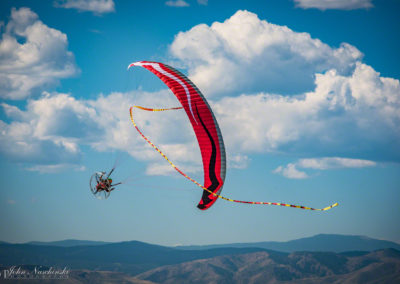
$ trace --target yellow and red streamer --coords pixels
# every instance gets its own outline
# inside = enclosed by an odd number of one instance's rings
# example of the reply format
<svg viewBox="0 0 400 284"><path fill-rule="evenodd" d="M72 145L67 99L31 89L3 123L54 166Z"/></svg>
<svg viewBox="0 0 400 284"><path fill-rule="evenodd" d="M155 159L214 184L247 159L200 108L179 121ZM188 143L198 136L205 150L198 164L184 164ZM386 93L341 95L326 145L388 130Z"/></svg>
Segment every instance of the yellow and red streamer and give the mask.
<svg viewBox="0 0 400 284"><path fill-rule="evenodd" d="M296 205L284 203L276 202L247 201L237 200L225 197L215 193L208 189L192 178L190 177L173 164L166 155L145 136L138 127L133 117L133 108L135 108L147 111L151 111L155 112L160 111L175 110L182 109L182 107L164 108L160 109L150 108L138 106L132 106L130 109L130 117L133 124L135 128L143 138L147 142L179 173L202 189L212 194L218 198L231 202L248 204L261 205L272 205L289 207L303 209L307 210L322 211L326 211L334 207L338 206L338 203L335 203L327 207L323 208L314 208L300 205Z"/></svg>

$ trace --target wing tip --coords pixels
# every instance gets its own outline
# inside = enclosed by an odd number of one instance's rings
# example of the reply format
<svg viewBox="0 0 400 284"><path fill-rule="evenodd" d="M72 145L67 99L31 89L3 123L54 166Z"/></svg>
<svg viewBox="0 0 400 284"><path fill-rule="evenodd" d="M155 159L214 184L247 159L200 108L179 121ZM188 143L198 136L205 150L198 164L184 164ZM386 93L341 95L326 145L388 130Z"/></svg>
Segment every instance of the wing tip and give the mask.
<svg viewBox="0 0 400 284"><path fill-rule="evenodd" d="M206 207L203 203L201 205L200 202L197 206L197 208L204 211L205 210L209 208L210 207Z"/></svg>

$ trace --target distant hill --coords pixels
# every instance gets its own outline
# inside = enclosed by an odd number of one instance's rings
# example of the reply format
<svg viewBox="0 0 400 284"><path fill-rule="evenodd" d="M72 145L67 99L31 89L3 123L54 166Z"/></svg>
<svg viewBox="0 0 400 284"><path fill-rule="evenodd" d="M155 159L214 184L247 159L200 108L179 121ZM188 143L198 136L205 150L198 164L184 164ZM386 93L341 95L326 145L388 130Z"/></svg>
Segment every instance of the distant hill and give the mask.
<svg viewBox="0 0 400 284"><path fill-rule="evenodd" d="M67 240L56 241L50 242L46 242L34 241L26 243L26 244L35 245L56 246L66 247L79 246L95 246L99 245L110 244L110 242L94 241L84 240L67 239Z"/></svg>
<svg viewBox="0 0 400 284"><path fill-rule="evenodd" d="M144 284L169 283L173 284L188 283L222 283L237 284L241 283L258 284L295 284L340 283L349 284L358 283L362 284L393 283L400 283L400 251L392 249L385 249L372 252L357 252L343 253L321 252L307 252L285 253L270 251L263 251L240 254L218 256L158 267L136 275L124 272L85 269L71 270L66 280L29 280L29 283L47 283L52 284L63 283L67 284L106 283ZM26 283L28 280L10 280L10 283ZM26 266L23 268L33 270L33 266ZM6 269L0 266L1 270Z"/></svg>
<svg viewBox="0 0 400 284"><path fill-rule="evenodd" d="M136 276L136 278L157 283L173 284L178 283L256 283L264 284L273 283L349 283L400 283L400 251L389 249L365 253L340 254L325 252L301 252L289 254L262 251L248 254L220 256L209 259L204 259L156 268Z"/></svg>
<svg viewBox="0 0 400 284"><path fill-rule="evenodd" d="M280 252L258 247L222 247L207 249L203 245L201 249L191 250L154 245L136 241L105 244L105 243L84 245L78 241L60 241L63 246L40 244L18 244L0 243L0 272L11 266L35 267L39 265L49 267L66 267L71 270L70 279L63 283L133 283L137 284L166 283L312 283L400 283L400 251L395 249L387 249L372 251L355 251L361 247L369 250L378 245L398 245L394 243L353 236L320 235L283 243L272 243L286 249L299 249L299 252ZM328 252L326 248L341 249L347 248L348 252ZM31 283L45 283L39 280ZM321 247L324 251L314 251ZM69 246L64 244L79 244ZM245 246L250 244L239 244Z"/></svg>
<svg viewBox="0 0 400 284"><path fill-rule="evenodd" d="M284 252L309 251L343 252L350 251L371 251L389 248L400 250L400 244L388 241L374 239L362 236L337 235L333 234L320 234L315 236L284 242L267 242L245 243L222 244L218 245L190 246L179 246L175 248L179 249L200 250L206 249L230 247L242 248L255 247Z"/></svg>
<svg viewBox="0 0 400 284"><path fill-rule="evenodd" d="M246 253L259 251L264 249L256 248L220 248L208 250L198 250L194 251L177 249L144 243L135 241L110 244L68 247L24 244L0 244L0 264L4 266L21 265L37 265L67 267L71 269L84 269L93 270L116 271L123 272L133 275L164 265L175 264L198 259L210 258L221 255Z"/></svg>
<svg viewBox="0 0 400 284"><path fill-rule="evenodd" d="M367 237L361 236L330 234L321 234L313 236L284 242L275 242L269 241L265 242L245 243L216 244L210 245L200 245L178 246L172 247L172 248L184 250L203 250L219 248L226 248L230 247L237 248L246 248L253 247L285 252L306 251L321 251L342 252L359 250L357 251L372 251L381 249L392 248L400 250L400 244L394 242L374 239ZM93 246L109 244L116 244L116 243L96 241L82 240L69 239L65 240L48 242L38 242L38 241L26 243L24 244L34 245L67 247L78 246ZM9 244L9 243L0 241L0 244Z"/></svg>

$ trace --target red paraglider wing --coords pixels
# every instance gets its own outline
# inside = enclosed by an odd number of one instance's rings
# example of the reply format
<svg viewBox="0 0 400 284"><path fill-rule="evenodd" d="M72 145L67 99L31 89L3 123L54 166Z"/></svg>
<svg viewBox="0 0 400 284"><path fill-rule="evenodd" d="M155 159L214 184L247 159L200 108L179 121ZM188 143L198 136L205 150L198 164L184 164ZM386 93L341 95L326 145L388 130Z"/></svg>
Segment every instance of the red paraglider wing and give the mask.
<svg viewBox="0 0 400 284"><path fill-rule="evenodd" d="M226 171L226 155L223 140L218 124L208 103L197 87L184 75L175 69L163 63L144 61L129 64L128 69L133 66L140 66L146 68L160 78L171 90L180 102L186 113L192 125L198 141L202 158L204 173L204 186L213 193L220 194L224 183ZM218 197L204 190L202 197L198 205L199 209L204 210L208 209L218 198Z"/></svg>

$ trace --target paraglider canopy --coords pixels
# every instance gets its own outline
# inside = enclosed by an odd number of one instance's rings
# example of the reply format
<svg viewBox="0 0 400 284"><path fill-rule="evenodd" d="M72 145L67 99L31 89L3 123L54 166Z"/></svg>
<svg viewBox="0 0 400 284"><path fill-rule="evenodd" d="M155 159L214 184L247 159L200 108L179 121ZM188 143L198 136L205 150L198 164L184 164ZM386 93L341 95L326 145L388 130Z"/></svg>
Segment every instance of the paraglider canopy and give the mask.
<svg viewBox="0 0 400 284"><path fill-rule="evenodd" d="M166 84L176 97L185 111L192 126L199 145L202 158L204 174L204 185L209 191L204 190L202 197L198 205L199 209L204 210L208 209L218 199L216 195L220 193L224 183L226 171L226 157L224 144L220 129L213 113L208 103L200 91L187 77L177 70L163 63L146 61L140 61L129 64L128 69L134 66L137 66L145 68L157 76Z"/></svg>

